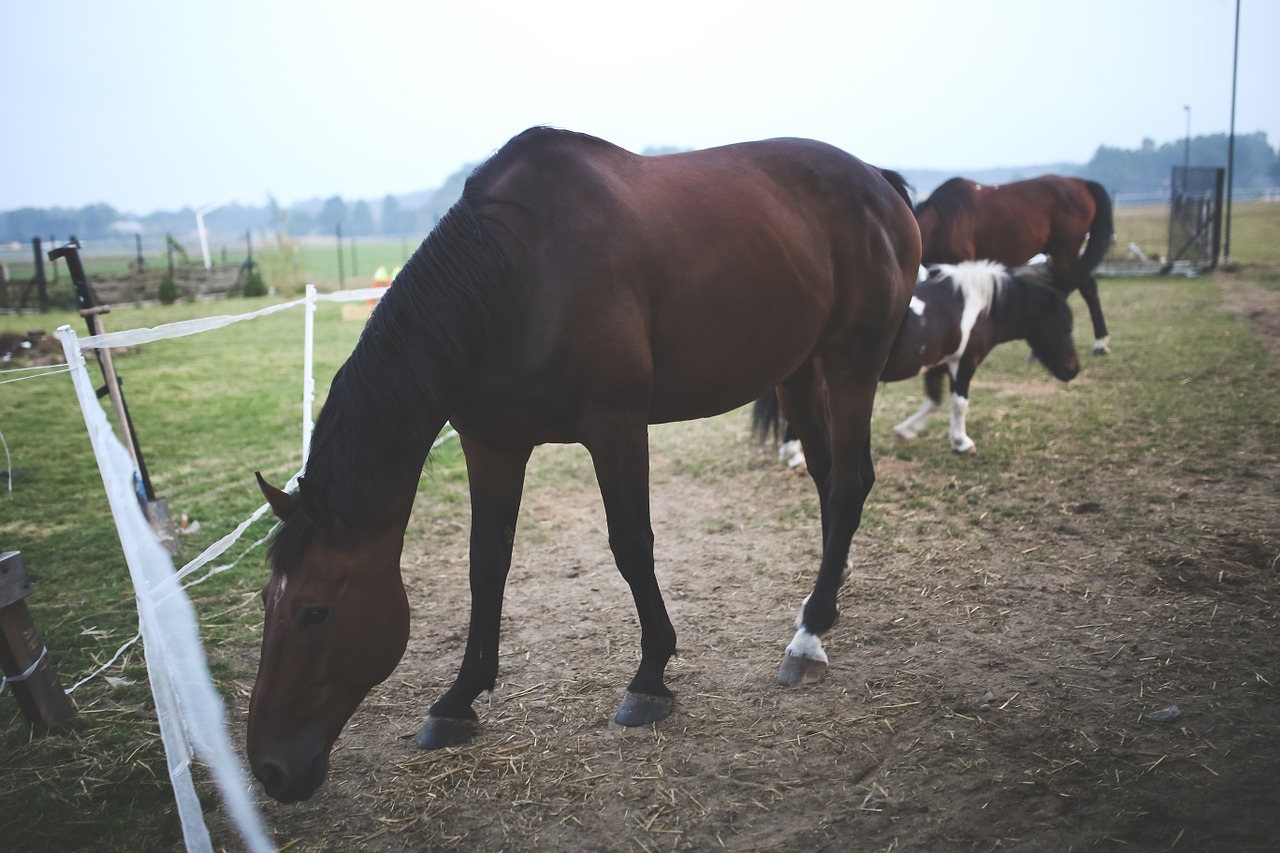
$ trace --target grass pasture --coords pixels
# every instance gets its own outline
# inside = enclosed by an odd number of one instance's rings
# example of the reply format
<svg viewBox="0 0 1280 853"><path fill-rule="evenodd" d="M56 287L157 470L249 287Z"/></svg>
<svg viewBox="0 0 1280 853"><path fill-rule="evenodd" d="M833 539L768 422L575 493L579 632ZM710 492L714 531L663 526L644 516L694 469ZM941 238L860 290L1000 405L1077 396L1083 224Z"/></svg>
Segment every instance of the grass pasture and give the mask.
<svg viewBox="0 0 1280 853"><path fill-rule="evenodd" d="M531 669L559 629L521 614L552 596L619 594L606 551L565 521L563 506L593 505L590 469L579 450L552 447L535 452L513 574L511 648L475 744L422 756L405 739L460 659L457 624L440 624L465 583L466 480L456 443L441 447L419 489L405 562L416 620L410 655L343 736L331 779L312 803L263 809L279 843L292 850L555 849L846 849L855 837L869 849L1260 849L1276 841L1280 582L1280 364L1227 305L1218 278L1103 281L1101 291L1115 349L1065 389L1027 361L1021 343L999 347L977 374L968 425L979 453L959 458L948 449L943 418L905 448L891 441L891 425L915 409L921 389L915 381L882 386L872 435L879 477L854 547L859 555L830 647L834 670L824 686L783 694L768 685L793 607L812 579L816 503L806 483L756 451L745 412L652 430L655 491L689 504L654 510L660 559L676 552L750 583L734 620L756 645L712 622L703 609L739 594L671 569L662 577L686 651L672 666L683 709L655 731L619 736L603 723L624 681L596 670L627 670L637 638L624 596L613 621L594 611L569 632L610 631L612 657L592 662L578 645L543 670ZM300 460L301 310L116 355L157 493L202 526L182 540L185 561L260 504L252 471L283 482ZM65 685L96 667L137 630L131 590L70 382L64 374L0 386L0 425L12 462L11 492L0 494L0 548L22 551L37 588L28 602ZM0 697L0 834L9 850L174 850L182 844L139 648L74 695L80 714L56 733L31 732L9 697ZM214 673L240 739L261 627L262 550L193 591ZM328 304L316 316L316 378L321 393L362 326ZM104 318L111 331L252 309L262 301L235 300L115 311ZM930 662L948 653L991 666L970 685L979 697L989 680L999 701L959 703ZM721 646L748 674L718 688L704 663ZM1139 713L1176 702L1189 706L1184 724L1153 732ZM999 668L1022 665L1037 673L1001 694ZM1087 312L1075 297L1077 346L1088 352ZM0 330L26 331L34 317L0 317ZM83 324L71 314L39 317L46 327ZM1029 589L1040 611L1002 602ZM791 610L777 613L760 603L776 592ZM559 582L536 575L541 561L556 564ZM1127 667L1104 691L1090 679ZM237 846L213 815L214 834L231 850ZM1081 607L1096 607L1105 620L1075 619Z"/></svg>
<svg viewBox="0 0 1280 853"><path fill-rule="evenodd" d="M1234 202L1232 209L1230 243L1230 259L1233 263L1249 265L1275 263L1280 255L1280 204L1264 201ZM1122 255L1130 242L1135 243L1150 255L1166 256L1169 252L1169 204L1121 206L1114 209L1115 240L1112 251Z"/></svg>

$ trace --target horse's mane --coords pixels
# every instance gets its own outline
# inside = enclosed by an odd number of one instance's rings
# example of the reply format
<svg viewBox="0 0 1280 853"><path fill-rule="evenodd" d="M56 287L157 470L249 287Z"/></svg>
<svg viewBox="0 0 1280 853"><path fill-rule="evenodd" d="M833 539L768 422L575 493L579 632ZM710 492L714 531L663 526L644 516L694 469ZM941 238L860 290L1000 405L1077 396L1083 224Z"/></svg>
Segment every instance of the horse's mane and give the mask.
<svg viewBox="0 0 1280 853"><path fill-rule="evenodd" d="M915 212L918 218L921 211L927 208L933 208L941 222L949 222L972 209L972 191L970 183L966 178L954 177L937 187L930 196L915 207Z"/></svg>
<svg viewBox="0 0 1280 853"><path fill-rule="evenodd" d="M1049 264L1035 264L1010 270L995 261L981 260L947 266L956 288L964 292L966 306L971 298L977 298L995 323L1002 323L1019 314L1056 297L1063 298L1053 285L1053 270Z"/></svg>
<svg viewBox="0 0 1280 853"><path fill-rule="evenodd" d="M509 265L506 252L494 236L493 223L478 210L486 162L474 171L462 196L415 251L375 309L351 355L334 376L328 396L317 418L302 489L319 498L354 533L368 530L382 504L378 474L421 464L447 416L462 381L478 360L507 292ZM313 530L293 498L293 508L269 552L275 565L285 567L297 561Z"/></svg>
<svg viewBox="0 0 1280 853"><path fill-rule="evenodd" d="M980 313L991 312L997 307L1010 281L1009 273L1003 265L997 262L988 260L962 262L958 264L941 264L930 267L930 273L943 275L950 280L953 287L963 295L967 315L972 306Z"/></svg>

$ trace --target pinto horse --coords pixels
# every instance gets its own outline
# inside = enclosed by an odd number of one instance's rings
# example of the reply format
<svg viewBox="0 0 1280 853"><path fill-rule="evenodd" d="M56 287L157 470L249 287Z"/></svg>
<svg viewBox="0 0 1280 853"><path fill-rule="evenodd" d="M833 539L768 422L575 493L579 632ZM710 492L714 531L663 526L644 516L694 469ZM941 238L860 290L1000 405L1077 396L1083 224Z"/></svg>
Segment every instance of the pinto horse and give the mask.
<svg viewBox="0 0 1280 853"><path fill-rule="evenodd" d="M316 425L305 473L293 495L258 480L282 525L270 549L261 660L248 714L247 752L254 773L271 797L286 803L310 797L324 779L333 742L367 692L391 673L407 647L409 608L399 566L407 522L432 440L449 420L461 438L471 488L470 627L457 680L430 709L417 741L425 749L462 743L477 729L473 700L496 684L500 617L527 460L541 443L581 443L589 450L605 506L610 548L633 596L641 627L641 661L614 719L624 726L648 725L669 715L674 699L663 678L677 640L655 577L648 490L648 425L720 414L780 385L788 414L805 442L821 505L823 546L816 582L778 676L791 685L822 677L827 659L819 638L837 617L836 592L874 475L869 441L870 419L880 374L908 305L919 260L919 237L902 180L819 141L778 139L654 157L638 156L594 137L537 127L515 137L470 175L461 198L421 244L373 313L353 352L335 376ZM827 381L825 414L818 418L809 398L819 361Z"/></svg>
<svg viewBox="0 0 1280 853"><path fill-rule="evenodd" d="M1093 272L1105 256L1113 236L1112 204L1104 187L1095 181L1048 175L991 187L958 177L946 181L914 209L922 237L922 263L928 265L987 259L1015 269L1042 252L1052 258L1053 284L1065 296L1078 289L1089 309L1095 337L1094 355L1110 353L1109 338Z"/></svg>
<svg viewBox="0 0 1280 853"><path fill-rule="evenodd" d="M1018 339L1027 340L1036 358L1057 378L1067 382L1078 374L1080 365L1072 337L1073 318L1064 296L1047 283L1052 277L1041 267L1010 272L995 262L983 261L931 267L929 278L918 284L908 313L898 333L881 377L886 381L899 381L923 373L926 396L918 411L893 429L901 440L914 439L930 415L941 406L943 374L950 377L951 397L950 443L961 454L977 449L966 430L970 383L978 366L997 344Z"/></svg>

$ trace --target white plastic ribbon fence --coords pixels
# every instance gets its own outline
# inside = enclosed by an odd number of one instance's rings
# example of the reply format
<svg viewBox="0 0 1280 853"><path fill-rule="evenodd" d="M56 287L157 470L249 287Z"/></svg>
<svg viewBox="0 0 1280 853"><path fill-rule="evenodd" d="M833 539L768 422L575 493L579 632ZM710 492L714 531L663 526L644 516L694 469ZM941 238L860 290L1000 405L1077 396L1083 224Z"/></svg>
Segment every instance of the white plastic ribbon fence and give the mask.
<svg viewBox="0 0 1280 853"><path fill-rule="evenodd" d="M116 436L96 396L85 363L83 349L130 346L204 332L300 306L305 310L302 444L304 465L310 442L315 385L313 373L314 315L318 301L345 302L380 299L386 288L351 290L321 295L309 284L304 298L240 315L224 315L148 328L78 338L68 325L58 330L136 594L146 664L187 850L214 851L191 776L191 761L196 757L209 768L228 815L249 851L268 853L275 849L254 800L248 775L231 742L224 704L210 677L195 612L184 588L233 567L240 558L208 570L200 579L183 584L184 579L225 553L269 508L265 504L188 564L176 571L169 555L156 538L138 502L134 486L136 472L130 454ZM242 552L241 557L269 538L264 537ZM111 661L136 640L137 636L118 651Z"/></svg>

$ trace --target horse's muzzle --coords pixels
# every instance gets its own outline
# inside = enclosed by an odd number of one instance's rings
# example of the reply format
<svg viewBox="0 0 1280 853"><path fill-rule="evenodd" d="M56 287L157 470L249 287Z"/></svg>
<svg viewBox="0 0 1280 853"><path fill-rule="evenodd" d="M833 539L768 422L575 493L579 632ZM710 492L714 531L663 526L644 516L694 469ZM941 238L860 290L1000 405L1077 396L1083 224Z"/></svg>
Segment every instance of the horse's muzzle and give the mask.
<svg viewBox="0 0 1280 853"><path fill-rule="evenodd" d="M1081 367L1080 361L1078 355L1073 353L1069 359L1063 364L1053 371L1054 376L1064 382L1068 382L1073 379L1079 374Z"/></svg>
<svg viewBox="0 0 1280 853"><path fill-rule="evenodd" d="M252 771L269 796L282 803L293 803L309 799L319 789L327 773L329 761L329 750L321 743L317 743L308 738L300 742L296 741L284 750L250 758Z"/></svg>

